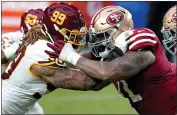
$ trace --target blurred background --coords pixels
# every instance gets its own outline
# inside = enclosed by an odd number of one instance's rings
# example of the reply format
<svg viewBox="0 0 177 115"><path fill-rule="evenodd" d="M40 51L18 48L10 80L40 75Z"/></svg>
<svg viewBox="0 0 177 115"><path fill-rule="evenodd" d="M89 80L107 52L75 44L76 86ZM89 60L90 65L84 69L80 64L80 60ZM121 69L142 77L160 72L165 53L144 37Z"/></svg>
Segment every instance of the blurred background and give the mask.
<svg viewBox="0 0 177 115"><path fill-rule="evenodd" d="M71 113L82 114L89 114L93 113L106 114L110 113L111 114L134 114L136 113L134 109L132 109L127 99L125 99L119 95L112 84L101 91L97 92L84 92L67 90L59 89L50 94L43 97L40 101L40 103L43 108L45 113L51 113L56 114L54 113L67 114ZM156 33L160 40L162 40L162 36L160 32L162 25L162 20L165 13L168 9L176 4L176 2L162 2L158 1L150 2L143 1L139 2L138 1L134 2L119 1L113 2L112 1L106 2L99 1L99 2L94 1L94 2L89 1L89 2L84 1L82 2L68 2L78 7L82 11L84 16L86 20L87 26L88 26L91 19L95 12L101 8L108 5L119 5L127 9L132 13L134 22L135 28L144 27L150 28ZM2 26L1 24L2 33L13 31L18 31L20 25L21 15L27 10L33 8L41 8L45 9L46 7L55 2L2 2ZM175 57L171 56L167 51L166 53L167 57L171 62L175 62Z"/></svg>

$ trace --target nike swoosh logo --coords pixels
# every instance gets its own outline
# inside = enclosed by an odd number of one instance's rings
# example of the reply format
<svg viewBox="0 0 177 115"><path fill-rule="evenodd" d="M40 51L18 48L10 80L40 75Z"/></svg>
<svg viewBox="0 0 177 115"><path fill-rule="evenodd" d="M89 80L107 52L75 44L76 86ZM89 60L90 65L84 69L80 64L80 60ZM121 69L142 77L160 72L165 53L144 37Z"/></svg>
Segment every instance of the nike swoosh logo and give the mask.
<svg viewBox="0 0 177 115"><path fill-rule="evenodd" d="M139 33L145 30L138 30L138 34Z"/></svg>

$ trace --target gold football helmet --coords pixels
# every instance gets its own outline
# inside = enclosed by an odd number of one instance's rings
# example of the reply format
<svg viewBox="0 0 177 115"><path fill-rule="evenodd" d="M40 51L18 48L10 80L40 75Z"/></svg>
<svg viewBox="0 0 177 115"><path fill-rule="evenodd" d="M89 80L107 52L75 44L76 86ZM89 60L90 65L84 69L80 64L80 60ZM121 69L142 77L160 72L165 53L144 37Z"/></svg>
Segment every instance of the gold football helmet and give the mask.
<svg viewBox="0 0 177 115"><path fill-rule="evenodd" d="M93 48L92 51L93 55L97 57L106 57L109 53L114 47L113 42L110 41L112 41L121 33L127 30L132 29L133 29L133 23L132 16L130 12L124 8L119 6L105 6L107 7L103 7L103 8L96 12L91 21L89 31L89 35L90 35L88 44Z"/></svg>
<svg viewBox="0 0 177 115"><path fill-rule="evenodd" d="M164 40L162 41L164 45L164 46L167 50L168 51L172 54L175 55L177 51L177 37L176 39L177 35L176 37L177 32L176 34L177 28L176 29L177 24L176 26L177 20L177 8L176 8L177 6L176 5L174 6L168 10L164 16L163 21L163 25L161 31L163 35Z"/></svg>

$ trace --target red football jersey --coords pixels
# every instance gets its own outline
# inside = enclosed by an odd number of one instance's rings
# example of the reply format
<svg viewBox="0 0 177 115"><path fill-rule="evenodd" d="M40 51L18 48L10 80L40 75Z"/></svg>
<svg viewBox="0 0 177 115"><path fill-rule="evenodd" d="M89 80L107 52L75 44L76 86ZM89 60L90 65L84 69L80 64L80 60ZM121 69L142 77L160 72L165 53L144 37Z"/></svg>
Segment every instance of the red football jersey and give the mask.
<svg viewBox="0 0 177 115"><path fill-rule="evenodd" d="M155 56L155 62L150 66L136 75L126 80L118 81L120 82L115 82L114 84L119 92L126 98L128 98L133 108L135 108L138 113L141 114L151 114L155 115L159 114L163 115L172 114L176 114L177 112L177 95L176 68L176 64L173 64L168 61L166 57L164 52L163 47L155 33L150 30L146 28L138 28L140 29L136 29L132 32L135 33L128 39L132 41L128 48L128 51L137 51L147 49L151 50Z"/></svg>

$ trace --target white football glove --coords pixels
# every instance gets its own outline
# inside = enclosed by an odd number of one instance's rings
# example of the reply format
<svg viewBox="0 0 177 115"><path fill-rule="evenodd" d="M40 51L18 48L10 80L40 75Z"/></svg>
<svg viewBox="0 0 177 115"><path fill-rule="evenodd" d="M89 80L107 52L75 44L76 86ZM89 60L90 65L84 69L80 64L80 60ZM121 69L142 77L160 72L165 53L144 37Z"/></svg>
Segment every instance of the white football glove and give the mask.
<svg viewBox="0 0 177 115"><path fill-rule="evenodd" d="M129 31L125 31L120 34L115 40L115 46L116 46L122 50L124 54L127 50L127 43L128 45L129 41L127 41L127 37L128 39L133 33L133 31L131 30L127 30Z"/></svg>
<svg viewBox="0 0 177 115"><path fill-rule="evenodd" d="M72 64L75 65L76 65L78 60L81 56L77 53L75 52L71 44L67 43L66 43L61 51L60 56L59 54L59 59L60 59L67 62Z"/></svg>

